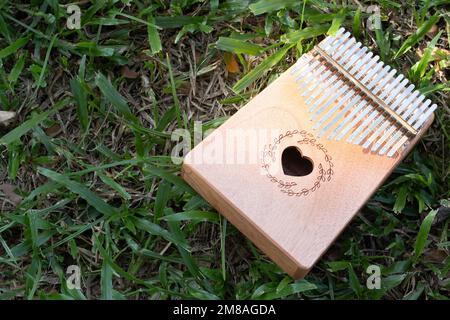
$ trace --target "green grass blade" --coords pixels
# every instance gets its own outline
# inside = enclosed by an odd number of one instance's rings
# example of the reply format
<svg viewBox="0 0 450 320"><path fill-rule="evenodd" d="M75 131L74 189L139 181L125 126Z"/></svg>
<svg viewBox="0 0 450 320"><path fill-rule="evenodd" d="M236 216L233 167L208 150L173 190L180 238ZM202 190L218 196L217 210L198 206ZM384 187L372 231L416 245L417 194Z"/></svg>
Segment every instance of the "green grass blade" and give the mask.
<svg viewBox="0 0 450 320"><path fill-rule="evenodd" d="M261 46L241 40L227 37L220 37L216 43L217 48L221 50L230 52L238 54L246 54L254 56L258 55L262 52L263 48Z"/></svg>
<svg viewBox="0 0 450 320"><path fill-rule="evenodd" d="M26 56L25 54L22 54L18 59L13 68L8 76L8 80L12 86L13 85L14 85L17 81L24 67Z"/></svg>
<svg viewBox="0 0 450 320"><path fill-rule="evenodd" d="M48 169L39 166L38 171L39 173L54 181L70 190L72 192L78 195L85 200L93 207L98 211L106 215L106 216L110 216L118 212L117 208L113 207L108 204L101 198L82 184L73 180L69 179L67 175L60 174L49 169Z"/></svg>
<svg viewBox="0 0 450 320"><path fill-rule="evenodd" d="M7 57L12 54L16 53L17 51L28 43L29 39L29 37L24 37L17 39L17 40L8 46L0 50L0 59L3 59Z"/></svg>
<svg viewBox="0 0 450 320"><path fill-rule="evenodd" d="M113 271L107 260L103 260L103 262L101 272L101 296L103 300L112 300L113 298L113 286L112 281Z"/></svg>
<svg viewBox="0 0 450 320"><path fill-rule="evenodd" d="M221 263L222 277L225 282L227 274L226 269L226 246L227 226L227 219L222 217L222 221L220 230L221 238L220 236L221 241L220 243L221 259Z"/></svg>
<svg viewBox="0 0 450 320"><path fill-rule="evenodd" d="M329 24L324 24L315 26L309 27L307 27L303 29L291 32L288 33L282 36L282 40L283 40L288 43L296 43L300 41L316 37L324 34L329 30L330 26Z"/></svg>
<svg viewBox="0 0 450 320"><path fill-rule="evenodd" d="M397 58L405 53L411 49L415 44L419 42L432 27L434 25L438 22L440 18L438 15L435 15L431 17L417 29L416 33L410 36L403 44L394 56L394 59Z"/></svg>
<svg viewBox="0 0 450 320"><path fill-rule="evenodd" d="M67 105L70 100L67 99L57 102L54 107L47 111L33 116L28 120L24 122L20 125L0 138L0 143L5 145L10 144L18 140L25 134L46 119Z"/></svg>
<svg viewBox="0 0 450 320"><path fill-rule="evenodd" d="M169 74L170 83L172 96L173 96L174 103L176 110L177 123L179 128L182 128L183 122L182 124L181 111L180 103L179 101L176 90L176 86L174 78L171 64L169 55L167 53L166 57L166 61Z"/></svg>
<svg viewBox="0 0 450 320"><path fill-rule="evenodd" d="M171 242L179 246L188 251L190 251L189 246L184 243L182 243L172 234L167 230L158 225L151 222L145 219L141 218L133 218L132 220L137 228L145 231L152 235L159 236L170 242Z"/></svg>
<svg viewBox="0 0 450 320"><path fill-rule="evenodd" d="M155 25L155 20L153 16L151 16L147 19L149 23L147 27L148 39L152 54L156 54L162 50L162 47L160 37L158 30Z"/></svg>
<svg viewBox="0 0 450 320"><path fill-rule="evenodd" d="M275 53L267 58L254 69L249 72L234 85L232 89L235 93L239 93L249 86L255 81L263 76L265 73L267 71L278 63L287 53L294 45L287 45Z"/></svg>
<svg viewBox="0 0 450 320"><path fill-rule="evenodd" d="M127 102L113 86L109 80L101 73L97 73L95 80L95 83L105 97L125 119L135 122L136 120L129 107Z"/></svg>
<svg viewBox="0 0 450 320"><path fill-rule="evenodd" d="M168 215L161 217L162 220L169 221L192 221L199 222L206 221L215 223L219 223L219 218L218 214L214 212L202 211L192 210L194 211L189 211Z"/></svg>
<svg viewBox="0 0 450 320"><path fill-rule="evenodd" d="M103 173L97 172L97 173L102 181L107 185L111 187L114 190L125 200L129 200L131 199L131 195L127 192L125 188L123 187L113 179Z"/></svg>
<svg viewBox="0 0 450 320"><path fill-rule="evenodd" d="M414 261L416 261L417 262L419 257L420 257L424 250L426 246L426 244L431 227L433 221L438 211L439 210L433 210L429 212L429 213L422 222L416 240L414 248Z"/></svg>
<svg viewBox="0 0 450 320"><path fill-rule="evenodd" d="M296 0L261 0L257 2L250 5L249 7L251 11L254 15L258 15L275 11L286 8L289 8L295 5L300 5L301 3L300 1Z"/></svg>
<svg viewBox="0 0 450 320"><path fill-rule="evenodd" d="M344 9L341 9L332 20L332 23L328 31L327 32L328 35L334 36L341 26L345 19L346 13Z"/></svg>
<svg viewBox="0 0 450 320"><path fill-rule="evenodd" d="M354 37L358 39L360 37L361 33L361 8L358 8L354 16L352 28L352 32Z"/></svg>
<svg viewBox="0 0 450 320"><path fill-rule="evenodd" d="M87 98L88 94L82 84L82 80L78 78L74 78L70 80L71 91L78 106L77 111L78 117L80 121L81 126L85 132L87 130L89 123L89 117L87 105Z"/></svg>

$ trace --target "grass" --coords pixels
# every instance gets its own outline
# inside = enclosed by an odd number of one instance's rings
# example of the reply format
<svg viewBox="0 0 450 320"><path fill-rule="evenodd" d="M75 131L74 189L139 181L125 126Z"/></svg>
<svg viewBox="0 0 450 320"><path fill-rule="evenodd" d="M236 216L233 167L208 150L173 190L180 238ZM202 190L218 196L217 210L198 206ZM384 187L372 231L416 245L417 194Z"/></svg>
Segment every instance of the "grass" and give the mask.
<svg viewBox="0 0 450 320"><path fill-rule="evenodd" d="M450 291L449 223L450 175L449 42L450 18L442 0L410 1L404 6L391 1L379 1L382 29L370 30L366 27L369 15L364 7L374 2L356 1L352 7L322 0L296 1L267 0L251 1L129 1L79 1L82 17L80 31L66 28L67 4L53 0L26 2L0 0L0 110L17 112L16 123L0 129L0 299L174 299L183 298L206 299L355 299L448 299ZM220 216L179 177L179 165L173 164L170 157L174 144L169 135L177 128L193 129L195 121L200 120L204 130L215 128L324 37L343 25L388 63L407 75L417 88L439 105L434 124L426 136L379 190L304 280L293 281ZM366 288L367 267L373 264L382 267L382 290L370 290ZM71 289L66 284L66 268L77 264L82 270L81 290Z"/></svg>

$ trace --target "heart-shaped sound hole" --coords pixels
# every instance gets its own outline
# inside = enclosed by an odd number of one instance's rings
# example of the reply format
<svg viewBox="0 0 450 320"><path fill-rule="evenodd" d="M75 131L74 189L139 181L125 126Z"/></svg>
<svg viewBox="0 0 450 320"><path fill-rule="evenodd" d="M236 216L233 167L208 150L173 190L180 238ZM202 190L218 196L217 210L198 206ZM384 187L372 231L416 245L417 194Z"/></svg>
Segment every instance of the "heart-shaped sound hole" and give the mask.
<svg viewBox="0 0 450 320"><path fill-rule="evenodd" d="M311 159L302 155L301 151L295 146L290 146L283 150L281 161L284 174L286 175L299 177L309 175L313 170L313 163Z"/></svg>

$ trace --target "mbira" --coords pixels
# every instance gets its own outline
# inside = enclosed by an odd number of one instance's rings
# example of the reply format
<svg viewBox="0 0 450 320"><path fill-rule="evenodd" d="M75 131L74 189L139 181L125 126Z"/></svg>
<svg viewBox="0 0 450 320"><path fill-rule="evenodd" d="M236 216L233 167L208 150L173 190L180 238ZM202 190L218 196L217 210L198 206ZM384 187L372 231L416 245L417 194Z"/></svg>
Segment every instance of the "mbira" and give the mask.
<svg viewBox="0 0 450 320"><path fill-rule="evenodd" d="M328 36L215 131L209 135L186 156L182 168L182 176L200 194L286 272L295 278L303 278L358 211L417 142L433 121L435 106L414 88L405 77L383 63L341 28L334 36Z"/></svg>

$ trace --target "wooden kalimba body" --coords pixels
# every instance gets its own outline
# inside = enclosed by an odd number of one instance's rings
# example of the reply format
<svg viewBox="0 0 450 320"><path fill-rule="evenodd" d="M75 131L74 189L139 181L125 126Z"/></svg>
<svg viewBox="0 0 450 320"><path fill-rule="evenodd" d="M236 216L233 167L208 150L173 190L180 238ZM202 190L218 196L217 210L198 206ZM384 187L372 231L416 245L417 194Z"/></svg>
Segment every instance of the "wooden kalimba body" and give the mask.
<svg viewBox="0 0 450 320"><path fill-rule="evenodd" d="M302 279L360 209L417 142L431 124L436 106L424 97L401 75L395 76L395 71L386 66L341 29L336 35L327 37L311 51L303 56L288 70L192 150L184 159L182 177L213 206L285 271L295 278Z"/></svg>

